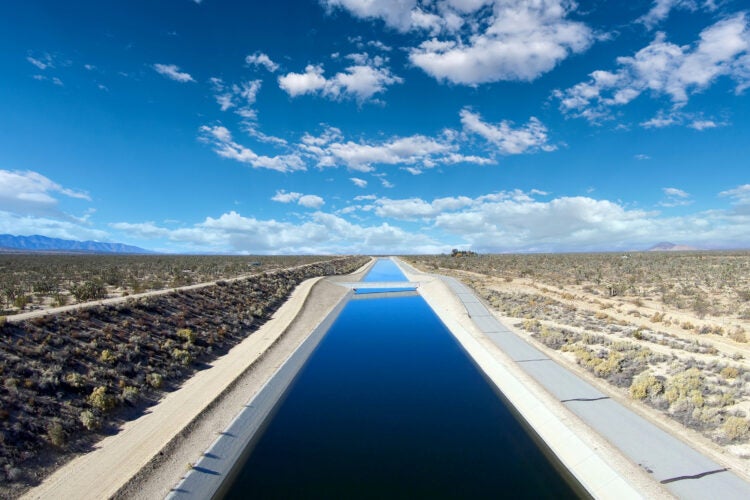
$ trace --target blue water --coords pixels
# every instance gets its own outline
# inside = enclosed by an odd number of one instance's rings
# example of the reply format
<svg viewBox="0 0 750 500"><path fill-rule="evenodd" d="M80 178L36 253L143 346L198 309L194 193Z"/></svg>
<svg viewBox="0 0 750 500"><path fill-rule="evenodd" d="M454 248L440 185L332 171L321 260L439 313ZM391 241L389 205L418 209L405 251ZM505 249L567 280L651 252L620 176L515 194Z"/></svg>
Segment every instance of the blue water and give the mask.
<svg viewBox="0 0 750 500"><path fill-rule="evenodd" d="M379 293L394 292L399 292L416 291L416 287L412 286L410 287L399 287L377 288L361 288L355 289L355 295L363 295Z"/></svg>
<svg viewBox="0 0 750 500"><path fill-rule="evenodd" d="M391 282L408 281L406 277L392 260L388 259L378 259L371 269L362 280L365 282Z"/></svg>
<svg viewBox="0 0 750 500"><path fill-rule="evenodd" d="M575 498L575 494L509 411L421 296L350 301L297 377L227 494L227 498L554 498Z"/></svg>

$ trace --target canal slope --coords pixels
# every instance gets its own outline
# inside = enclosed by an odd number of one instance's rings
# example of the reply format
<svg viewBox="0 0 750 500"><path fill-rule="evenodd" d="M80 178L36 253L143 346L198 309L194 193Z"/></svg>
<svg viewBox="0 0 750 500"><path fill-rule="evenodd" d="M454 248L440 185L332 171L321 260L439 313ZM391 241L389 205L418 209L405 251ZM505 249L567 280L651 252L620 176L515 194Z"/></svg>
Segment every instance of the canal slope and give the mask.
<svg viewBox="0 0 750 500"><path fill-rule="evenodd" d="M237 413L249 396L260 389L284 361L331 312L347 292L345 288L332 284L337 281L358 279L371 266L372 262L348 276L310 279L299 285L288 299L261 328L235 347L226 355L213 362L210 369L200 371L178 390L169 394L145 415L123 425L118 433L99 442L96 449L69 462L26 494L25 498L55 498L98 499L113 496L127 498L163 498L185 472L186 464L200 454Z"/></svg>
<svg viewBox="0 0 750 500"><path fill-rule="evenodd" d="M750 498L750 485L731 471L704 456L623 405L611 399L551 359L506 328L491 314L469 289L456 280L422 273L398 260L407 277L421 282L420 292L487 374L561 460L595 496L624 496L626 488L648 497L672 494L681 498Z"/></svg>

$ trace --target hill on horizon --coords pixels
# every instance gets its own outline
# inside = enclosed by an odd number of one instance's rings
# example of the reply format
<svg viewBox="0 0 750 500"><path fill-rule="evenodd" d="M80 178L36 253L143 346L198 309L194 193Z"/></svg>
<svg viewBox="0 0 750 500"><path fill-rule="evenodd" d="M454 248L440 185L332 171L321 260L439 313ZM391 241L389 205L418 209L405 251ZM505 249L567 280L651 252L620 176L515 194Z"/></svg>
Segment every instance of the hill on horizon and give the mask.
<svg viewBox="0 0 750 500"><path fill-rule="evenodd" d="M664 251L668 252L683 251L695 251L699 249L695 247L686 245L681 245L669 242L661 242L647 249L647 251L651 252Z"/></svg>
<svg viewBox="0 0 750 500"><path fill-rule="evenodd" d="M119 243L115 243L91 241L80 241L46 237L41 235L19 236L7 234L1 234L0 239L0 251L53 252L95 253L108 254L154 254L155 252L138 247Z"/></svg>

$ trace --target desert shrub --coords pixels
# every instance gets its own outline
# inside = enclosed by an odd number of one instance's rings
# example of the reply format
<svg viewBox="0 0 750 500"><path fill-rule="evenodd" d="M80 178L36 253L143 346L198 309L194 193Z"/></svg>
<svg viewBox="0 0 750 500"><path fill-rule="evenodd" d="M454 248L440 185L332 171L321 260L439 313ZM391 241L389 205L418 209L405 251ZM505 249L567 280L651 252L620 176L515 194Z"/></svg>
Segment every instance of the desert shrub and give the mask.
<svg viewBox="0 0 750 500"><path fill-rule="evenodd" d="M608 357L594 367L594 372L598 377L606 378L620 371L620 363L622 360L622 356L618 353L614 351L611 351Z"/></svg>
<svg viewBox="0 0 750 500"><path fill-rule="evenodd" d="M107 389L106 386L99 386L94 389L88 398L89 404L99 410L104 412L108 411L114 407L116 402L114 397L107 393Z"/></svg>
<svg viewBox="0 0 750 500"><path fill-rule="evenodd" d="M116 356L112 351L108 349L104 349L101 354L100 356L100 360L105 363L112 363L116 360Z"/></svg>
<svg viewBox="0 0 750 500"><path fill-rule="evenodd" d="M648 372L644 372L637 376L633 381L629 389L629 393L633 399L645 399L646 397L653 398L662 393L664 389L662 382L654 375Z"/></svg>
<svg viewBox="0 0 750 500"><path fill-rule="evenodd" d="M131 386L127 386L122 390L121 399L129 404L134 405L138 401L139 395L139 390L135 387Z"/></svg>
<svg viewBox="0 0 750 500"><path fill-rule="evenodd" d="M196 339L196 334L189 328L178 329L176 333L178 337L189 343L194 343Z"/></svg>
<svg viewBox="0 0 750 500"><path fill-rule="evenodd" d="M153 388L157 389L162 387L163 383L163 376L158 373L149 373L146 377L146 383Z"/></svg>
<svg viewBox="0 0 750 500"><path fill-rule="evenodd" d="M49 442L55 446L61 447L65 444L66 440L66 435L62 425L59 421L55 420L48 425L47 430L47 438Z"/></svg>
<svg viewBox="0 0 750 500"><path fill-rule="evenodd" d="M83 376L78 373L74 372L70 372L64 376L64 380L69 386L76 388L80 388L84 386L85 381Z"/></svg>
<svg viewBox="0 0 750 500"><path fill-rule="evenodd" d="M732 379L737 378L739 374L739 370L735 367L729 366L725 366L720 372L720 374L723 378L728 379Z"/></svg>
<svg viewBox="0 0 750 500"><path fill-rule="evenodd" d="M746 334L743 328L738 326L729 334L729 337L736 342L741 343L746 343L747 339Z"/></svg>
<svg viewBox="0 0 750 500"><path fill-rule="evenodd" d="M746 438L750 429L750 423L744 418L733 416L728 416L722 427L723 435L730 441L737 441Z"/></svg>
<svg viewBox="0 0 750 500"><path fill-rule="evenodd" d="M95 430L101 428L101 422L99 418L90 410L84 410L79 414L79 419L83 426L88 430Z"/></svg>
<svg viewBox="0 0 750 500"><path fill-rule="evenodd" d="M186 366L190 365L193 359L191 354L186 350L176 348L172 350L171 354L174 360L180 363L181 365Z"/></svg>
<svg viewBox="0 0 750 500"><path fill-rule="evenodd" d="M82 302L96 300L106 298L107 294L106 288L102 282L98 281L87 281L83 283L72 287L71 292L78 302Z"/></svg>
<svg viewBox="0 0 750 500"><path fill-rule="evenodd" d="M540 340L546 345L555 349L559 349L565 342L565 338L562 333L557 330L548 328L542 325L539 335Z"/></svg>
<svg viewBox="0 0 750 500"><path fill-rule="evenodd" d="M705 388L704 377L698 368L691 368L687 370L679 373L668 379L665 388L665 398L672 405L681 401L687 401L696 407L700 407L704 405L703 392Z"/></svg>

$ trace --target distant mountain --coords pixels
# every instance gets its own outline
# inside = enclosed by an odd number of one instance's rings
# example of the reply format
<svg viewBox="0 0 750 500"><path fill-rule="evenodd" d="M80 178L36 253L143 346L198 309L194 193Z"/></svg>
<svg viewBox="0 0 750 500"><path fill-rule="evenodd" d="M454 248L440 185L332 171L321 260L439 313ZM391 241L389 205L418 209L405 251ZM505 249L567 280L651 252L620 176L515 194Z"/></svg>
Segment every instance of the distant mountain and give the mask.
<svg viewBox="0 0 750 500"><path fill-rule="evenodd" d="M688 251L694 251L699 249L695 247L684 245L679 245L669 242L661 242L649 248L647 251L654 252L665 252Z"/></svg>
<svg viewBox="0 0 750 500"><path fill-rule="evenodd" d="M124 254L151 254L156 252L154 252L137 247L118 243L110 243L90 241L84 241L68 240L48 237L39 235L25 236L17 236L6 234L0 236L0 251L13 252L25 251L30 252L64 252L87 253Z"/></svg>

